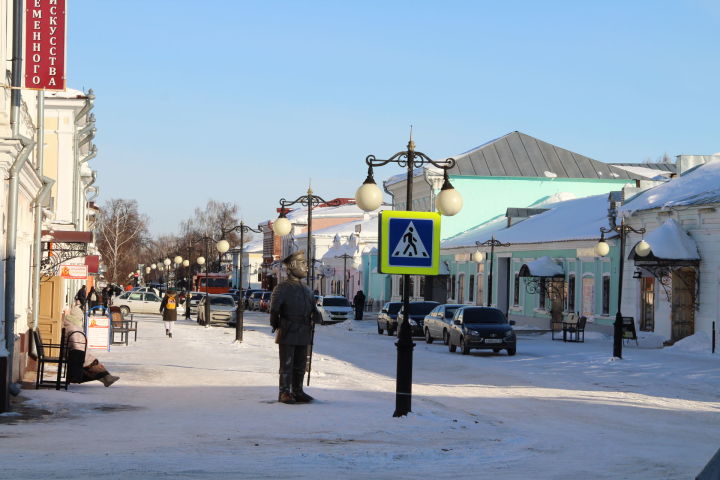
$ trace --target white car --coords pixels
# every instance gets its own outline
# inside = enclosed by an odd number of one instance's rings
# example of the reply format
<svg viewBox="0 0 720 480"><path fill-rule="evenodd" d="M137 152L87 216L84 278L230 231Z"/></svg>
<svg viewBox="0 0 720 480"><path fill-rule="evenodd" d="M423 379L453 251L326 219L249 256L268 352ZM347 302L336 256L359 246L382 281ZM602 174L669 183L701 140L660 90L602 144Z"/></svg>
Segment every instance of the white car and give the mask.
<svg viewBox="0 0 720 480"><path fill-rule="evenodd" d="M124 316L130 313L147 313L160 314L160 306L162 299L154 293L150 292L142 292L130 291L124 293L117 297L113 297L113 306L119 306Z"/></svg>
<svg viewBox="0 0 720 480"><path fill-rule="evenodd" d="M342 322L352 317L354 311L348 299L342 296L320 296L317 300L317 309L321 316L321 321L323 324L328 323Z"/></svg>

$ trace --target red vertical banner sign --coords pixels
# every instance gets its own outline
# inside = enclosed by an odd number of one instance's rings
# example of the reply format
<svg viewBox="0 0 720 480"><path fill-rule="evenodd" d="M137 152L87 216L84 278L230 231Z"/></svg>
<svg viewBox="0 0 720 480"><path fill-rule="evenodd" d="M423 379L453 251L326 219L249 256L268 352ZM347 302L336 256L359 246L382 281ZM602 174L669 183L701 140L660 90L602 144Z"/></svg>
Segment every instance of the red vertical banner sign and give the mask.
<svg viewBox="0 0 720 480"><path fill-rule="evenodd" d="M25 88L36 89L65 90L66 26L66 0L26 0L25 19Z"/></svg>

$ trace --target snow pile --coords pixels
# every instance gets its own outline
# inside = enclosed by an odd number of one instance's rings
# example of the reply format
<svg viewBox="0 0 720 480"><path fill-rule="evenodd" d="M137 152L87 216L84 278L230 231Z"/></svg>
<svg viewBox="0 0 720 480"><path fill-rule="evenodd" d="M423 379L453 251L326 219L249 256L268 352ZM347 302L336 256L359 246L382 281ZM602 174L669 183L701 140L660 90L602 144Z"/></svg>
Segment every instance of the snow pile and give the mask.
<svg viewBox="0 0 720 480"><path fill-rule="evenodd" d="M650 332L638 332L638 344L639 348L656 349L663 348L663 343L666 337Z"/></svg>
<svg viewBox="0 0 720 480"><path fill-rule="evenodd" d="M674 352L697 353L711 353L712 349L711 340L710 336L703 332L699 332L682 339L678 341L668 349Z"/></svg>

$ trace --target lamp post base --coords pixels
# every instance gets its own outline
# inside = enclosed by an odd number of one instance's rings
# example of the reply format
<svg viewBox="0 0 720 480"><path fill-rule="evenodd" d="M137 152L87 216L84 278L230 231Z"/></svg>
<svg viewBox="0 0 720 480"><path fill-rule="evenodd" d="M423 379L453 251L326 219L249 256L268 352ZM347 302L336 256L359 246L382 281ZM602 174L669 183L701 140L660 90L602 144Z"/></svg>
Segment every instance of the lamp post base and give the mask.
<svg viewBox="0 0 720 480"><path fill-rule="evenodd" d="M412 341L411 333L411 329L407 321L403 321L399 327L398 336L399 340L396 344L397 350L397 371L396 394L396 408L393 417L398 417L407 415L411 410L412 388L413 350L415 345Z"/></svg>

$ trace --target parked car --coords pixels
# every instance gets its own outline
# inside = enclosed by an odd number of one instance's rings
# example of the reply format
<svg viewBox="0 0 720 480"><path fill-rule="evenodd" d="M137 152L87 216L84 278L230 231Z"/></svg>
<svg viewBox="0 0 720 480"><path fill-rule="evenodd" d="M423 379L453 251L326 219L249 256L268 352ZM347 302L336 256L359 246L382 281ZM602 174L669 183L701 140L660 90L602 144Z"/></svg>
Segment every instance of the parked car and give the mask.
<svg viewBox="0 0 720 480"><path fill-rule="evenodd" d="M466 306L456 310L449 333L448 347L450 352L455 352L459 345L464 356L469 353L471 349L490 349L497 353L504 349L511 356L516 354L516 335L502 311L489 307L470 307Z"/></svg>
<svg viewBox="0 0 720 480"><path fill-rule="evenodd" d="M382 308L378 315L377 321L378 327L378 334L382 334L385 330L389 336L393 335L395 330L397 327L397 315L402 305L402 302L387 302Z"/></svg>
<svg viewBox="0 0 720 480"><path fill-rule="evenodd" d="M249 302L249 310L259 310L260 308L260 302L262 298L263 293L266 291L262 290L258 290L254 292L250 295Z"/></svg>
<svg viewBox="0 0 720 480"><path fill-rule="evenodd" d="M431 344L436 339L441 339L446 346L448 343L448 334L453 317L456 310L464 306L461 304L442 304L434 308L429 314L425 316L424 323L424 332L426 343Z"/></svg>
<svg viewBox="0 0 720 480"><path fill-rule="evenodd" d="M197 310L198 304L200 301L202 297L204 297L205 293L203 292L189 292L190 298L190 315L197 314Z"/></svg>
<svg viewBox="0 0 720 480"><path fill-rule="evenodd" d="M260 299L259 306L259 310L263 312L269 312L270 310L270 303L272 292L268 291L264 291L261 296Z"/></svg>
<svg viewBox="0 0 720 480"><path fill-rule="evenodd" d="M354 311L350 303L346 297L342 296L319 296L316 303L318 312L320 314L321 324L340 322L344 321L351 317Z"/></svg>
<svg viewBox="0 0 720 480"><path fill-rule="evenodd" d="M124 316L130 313L145 313L160 314L160 310L161 298L154 293L150 292L129 291L113 298L112 304L119 307Z"/></svg>
<svg viewBox="0 0 720 480"><path fill-rule="evenodd" d="M260 289L248 289L244 291L243 297L245 304L245 309L250 309L250 299L252 295L256 292L258 292L263 291Z"/></svg>
<svg viewBox="0 0 720 480"><path fill-rule="evenodd" d="M409 318L408 318L411 329L411 336L422 336L424 333L424 319L427 314L440 304L434 301L415 301L409 303ZM404 320L404 308L401 306L396 319L398 324ZM399 333L398 328L395 333Z"/></svg>
<svg viewBox="0 0 720 480"><path fill-rule="evenodd" d="M209 300L209 320L208 324L212 325L218 323L228 325L234 325L236 322L236 305L232 297L227 294L212 294L203 296L197 306L198 316L198 323L205 324L205 303Z"/></svg>

